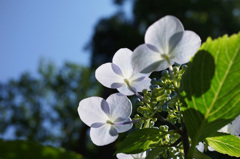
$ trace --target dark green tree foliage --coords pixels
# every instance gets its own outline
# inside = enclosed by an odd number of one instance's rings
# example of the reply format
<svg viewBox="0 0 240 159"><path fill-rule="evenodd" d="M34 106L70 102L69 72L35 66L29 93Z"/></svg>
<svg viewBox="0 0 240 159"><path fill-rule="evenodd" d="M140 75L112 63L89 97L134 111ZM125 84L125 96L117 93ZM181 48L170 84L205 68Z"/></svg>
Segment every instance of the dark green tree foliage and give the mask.
<svg viewBox="0 0 240 159"><path fill-rule="evenodd" d="M5 84L0 84L0 120L5 122L1 122L0 127L1 134L5 134L6 136L18 139L24 139L38 141L42 143L63 147L83 154L87 153L86 144L90 142L86 138L88 128L86 125L81 123L77 110L78 104L81 99L98 94L99 90L99 86L96 82L93 72L87 68L70 63L67 63L59 69L52 63L41 62L38 77L34 77L27 73L24 73L18 80L12 80ZM9 129L13 129L14 135L7 135Z"/></svg>
<svg viewBox="0 0 240 159"><path fill-rule="evenodd" d="M160 0L134 0L134 7L133 11L135 24L147 27L154 22L160 18L166 15L173 15L179 18L182 23L187 30L192 30L200 36L204 42L208 36L215 38L224 34L228 34L230 35L239 31L240 24L239 20L240 16L240 4L238 0L180 0L182 1L176 0L170 0L166 1Z"/></svg>
<svg viewBox="0 0 240 159"><path fill-rule="evenodd" d="M143 43L143 37L148 26L165 15L173 15L179 18L183 24L186 30L194 30L201 38L204 42L208 36L215 38L224 34L228 34L230 35L239 31L240 25L240 2L237 0L166 0L168 1L160 0L133 0L133 15L131 19L128 19L126 15L122 12L120 12L111 17L100 20L95 27L95 32L89 44L92 56L91 61L92 68L95 68L106 62L110 62L114 53L119 49L126 47L133 50L140 44ZM126 0L114 0L113 2L118 5L123 5Z"/></svg>
<svg viewBox="0 0 240 159"><path fill-rule="evenodd" d="M106 62L111 62L111 59L113 55L118 49L127 47L128 48L133 49L139 44L143 42L143 41L142 37L137 28L132 25L125 19L123 13L119 13L107 19L101 19L98 23L95 28L95 32L89 44L88 43L88 48L91 49L91 64L92 68L96 68L100 65Z"/></svg>
<svg viewBox="0 0 240 159"><path fill-rule="evenodd" d="M30 141L17 140L15 141L2 141L0 138L0 145L1 149L0 156L1 159L83 159L81 155L78 154L73 152L69 152L62 148L55 148L51 146L43 146L38 143Z"/></svg>

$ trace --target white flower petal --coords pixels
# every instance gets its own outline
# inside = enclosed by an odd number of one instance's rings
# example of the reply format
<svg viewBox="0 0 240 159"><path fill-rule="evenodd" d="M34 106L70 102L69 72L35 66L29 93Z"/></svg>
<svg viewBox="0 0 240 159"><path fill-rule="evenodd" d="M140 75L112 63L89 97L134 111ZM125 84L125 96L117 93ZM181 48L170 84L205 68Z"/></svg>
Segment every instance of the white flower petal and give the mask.
<svg viewBox="0 0 240 159"><path fill-rule="evenodd" d="M135 154L130 154L118 153L117 156L118 159L145 159L146 157L146 151L141 153Z"/></svg>
<svg viewBox="0 0 240 159"><path fill-rule="evenodd" d="M116 155L118 159L134 159L132 155L130 154L119 153Z"/></svg>
<svg viewBox="0 0 240 159"><path fill-rule="evenodd" d="M116 93L111 95L105 100L109 103L111 117L110 118L112 122L119 121L119 119L124 120L128 119L131 114L132 110L132 105L129 99L123 94L119 93Z"/></svg>
<svg viewBox="0 0 240 159"><path fill-rule="evenodd" d="M110 63L105 63L97 68L95 74L96 79L103 85L106 87L111 88L118 88L122 86L123 82L123 77L121 75L121 71L117 65Z"/></svg>
<svg viewBox="0 0 240 159"><path fill-rule="evenodd" d="M150 44L154 46L158 49L160 53L167 54L169 51L169 41L171 37L175 34L179 32L183 32L184 30L184 28L182 24L176 17L172 16L166 16L157 21L148 28L145 35L145 42L146 44Z"/></svg>
<svg viewBox="0 0 240 159"><path fill-rule="evenodd" d="M174 57L173 61L179 64L183 64L189 62L190 58L195 55L195 54L198 50L199 49L201 44L201 40L199 36L195 33L191 31L184 31L183 33L179 33L174 35L170 41L171 51L169 54L170 57Z"/></svg>
<svg viewBox="0 0 240 159"><path fill-rule="evenodd" d="M226 125L220 129L219 128L218 132L227 133L229 134L229 132L230 134L229 129L231 125L229 124Z"/></svg>
<svg viewBox="0 0 240 159"><path fill-rule="evenodd" d="M128 78L132 75L133 69L132 71L131 59L132 53L133 55L132 51L126 48L122 48L124 49L119 49L115 54L113 57L113 63L117 65L121 70L123 74L124 78Z"/></svg>
<svg viewBox="0 0 240 159"><path fill-rule="evenodd" d="M117 88L118 91L123 94L129 96L134 95L134 92L126 85L128 84L123 84L121 87Z"/></svg>
<svg viewBox="0 0 240 159"><path fill-rule="evenodd" d="M98 128L106 124L106 122L104 123L93 123L91 126L91 128Z"/></svg>
<svg viewBox="0 0 240 159"><path fill-rule="evenodd" d="M204 144L201 142L200 141L196 147L199 151L203 153L204 151Z"/></svg>
<svg viewBox="0 0 240 159"><path fill-rule="evenodd" d="M143 74L137 74L139 75L135 75L133 78L134 80L129 84L134 88L135 88L137 92L142 92L143 89L145 89L149 90L151 88L149 88L151 84L151 79L148 77L141 75Z"/></svg>
<svg viewBox="0 0 240 159"><path fill-rule="evenodd" d="M226 125L217 131L220 132L231 134L237 136L239 136L240 134L240 114L237 118L232 121L233 122Z"/></svg>
<svg viewBox="0 0 240 159"><path fill-rule="evenodd" d="M126 120L120 120L116 122L115 120L115 125L114 126L118 132L119 133L125 132L131 129L133 125L132 123L127 123L131 121L132 121L130 117Z"/></svg>
<svg viewBox="0 0 240 159"><path fill-rule="evenodd" d="M157 70L155 69L160 70L158 69L162 61L164 60L159 52L153 51L153 49L150 49L146 44L142 44L135 49L131 60L134 71L144 73L149 73L154 71ZM163 69L165 69L164 67Z"/></svg>
<svg viewBox="0 0 240 159"><path fill-rule="evenodd" d="M80 101L78 108L78 112L81 120L87 125L91 127L93 124L100 123L105 123L109 118L106 113L110 112L109 111L109 106L107 102L102 98L98 97L90 97L85 99L84 99Z"/></svg>
<svg viewBox="0 0 240 159"><path fill-rule="evenodd" d="M237 136L240 136L240 114L232 123L229 128L230 133Z"/></svg>
<svg viewBox="0 0 240 159"><path fill-rule="evenodd" d="M214 149L209 146L208 145L208 150L211 151L215 151L215 149Z"/></svg>
<svg viewBox="0 0 240 159"><path fill-rule="evenodd" d="M134 82L139 82L145 79L145 78L149 78L150 74L151 73L144 74L146 73L142 73L136 72L134 71L130 79L129 80L129 81Z"/></svg>
<svg viewBox="0 0 240 159"><path fill-rule="evenodd" d="M111 125L110 124L106 124L98 128L91 128L90 131L90 137L93 143L98 146L103 146L111 143L115 141L118 137L118 133L116 129Z"/></svg>
<svg viewBox="0 0 240 159"><path fill-rule="evenodd" d="M146 151L141 153L136 154L132 155L137 159L145 159L146 157Z"/></svg>
<svg viewBox="0 0 240 159"><path fill-rule="evenodd" d="M161 71L167 69L169 66L168 62L165 60L163 62L162 60L158 67L155 71ZM172 66L174 63L171 59L170 62Z"/></svg>

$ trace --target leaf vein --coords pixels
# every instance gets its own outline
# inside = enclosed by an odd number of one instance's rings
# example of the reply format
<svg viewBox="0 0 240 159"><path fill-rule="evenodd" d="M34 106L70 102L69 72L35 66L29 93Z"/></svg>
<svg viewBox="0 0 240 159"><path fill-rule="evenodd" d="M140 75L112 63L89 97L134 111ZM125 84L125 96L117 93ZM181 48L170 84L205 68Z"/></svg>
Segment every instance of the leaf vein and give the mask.
<svg viewBox="0 0 240 159"><path fill-rule="evenodd" d="M240 47L239 45L235 52L233 56L233 60L231 61L230 61L226 71L223 77L222 81L221 81L216 93L210 106L209 109L208 109L206 114L205 117L206 119L210 114L210 112L214 106L216 101L217 101L217 98L222 88L223 84L227 78L228 75L233 64L233 61L234 61L236 57L238 52L239 52Z"/></svg>

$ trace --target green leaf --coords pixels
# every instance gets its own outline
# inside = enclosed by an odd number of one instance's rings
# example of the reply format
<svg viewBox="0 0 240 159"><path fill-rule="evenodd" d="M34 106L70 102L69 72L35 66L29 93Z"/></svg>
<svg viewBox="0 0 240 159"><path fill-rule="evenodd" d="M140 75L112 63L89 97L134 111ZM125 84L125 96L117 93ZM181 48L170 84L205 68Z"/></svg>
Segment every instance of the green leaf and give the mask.
<svg viewBox="0 0 240 159"><path fill-rule="evenodd" d="M160 154L161 154L164 149L167 149L164 147L158 147L153 149L148 153L148 154L146 158L147 159L158 159Z"/></svg>
<svg viewBox="0 0 240 159"><path fill-rule="evenodd" d="M240 38L240 33L230 37L226 36L213 40L209 38L202 46L200 50L189 64L189 67L182 78L180 91L184 93L186 96L185 100L188 106L183 112L185 125L192 141L192 146L189 152L191 157L198 142L201 141L213 133L233 120L239 115L240 109Z"/></svg>
<svg viewBox="0 0 240 159"><path fill-rule="evenodd" d="M82 159L84 158L80 155L73 152L69 152L65 150L62 148L56 148L49 146L43 146L37 143L32 142L28 141L16 140L18 141L4 141L0 140L0 158L3 159L49 159Z"/></svg>
<svg viewBox="0 0 240 159"><path fill-rule="evenodd" d="M225 134L220 136L210 137L206 138L207 143L211 146L210 147L221 153L226 154L228 154L230 156L240 157L240 138L237 137L233 135Z"/></svg>
<svg viewBox="0 0 240 159"><path fill-rule="evenodd" d="M212 158L204 154L196 149L195 150L193 156L194 159L210 159Z"/></svg>
<svg viewBox="0 0 240 159"><path fill-rule="evenodd" d="M146 151L147 150L150 148L152 148L151 146L158 143L162 138L162 137L166 135L165 133L162 133L162 131L158 129L151 128L147 128L145 129L141 129L134 132L126 137L124 141L120 144L116 153L134 154Z"/></svg>

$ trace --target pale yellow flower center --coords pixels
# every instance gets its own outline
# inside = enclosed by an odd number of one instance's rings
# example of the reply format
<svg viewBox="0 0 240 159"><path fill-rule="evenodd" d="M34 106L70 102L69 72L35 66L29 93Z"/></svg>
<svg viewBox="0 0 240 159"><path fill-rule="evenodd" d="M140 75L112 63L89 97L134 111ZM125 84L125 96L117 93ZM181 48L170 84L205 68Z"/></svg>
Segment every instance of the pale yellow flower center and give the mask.
<svg viewBox="0 0 240 159"><path fill-rule="evenodd" d="M107 119L106 123L111 125L115 125L114 124L112 121L108 120Z"/></svg>

